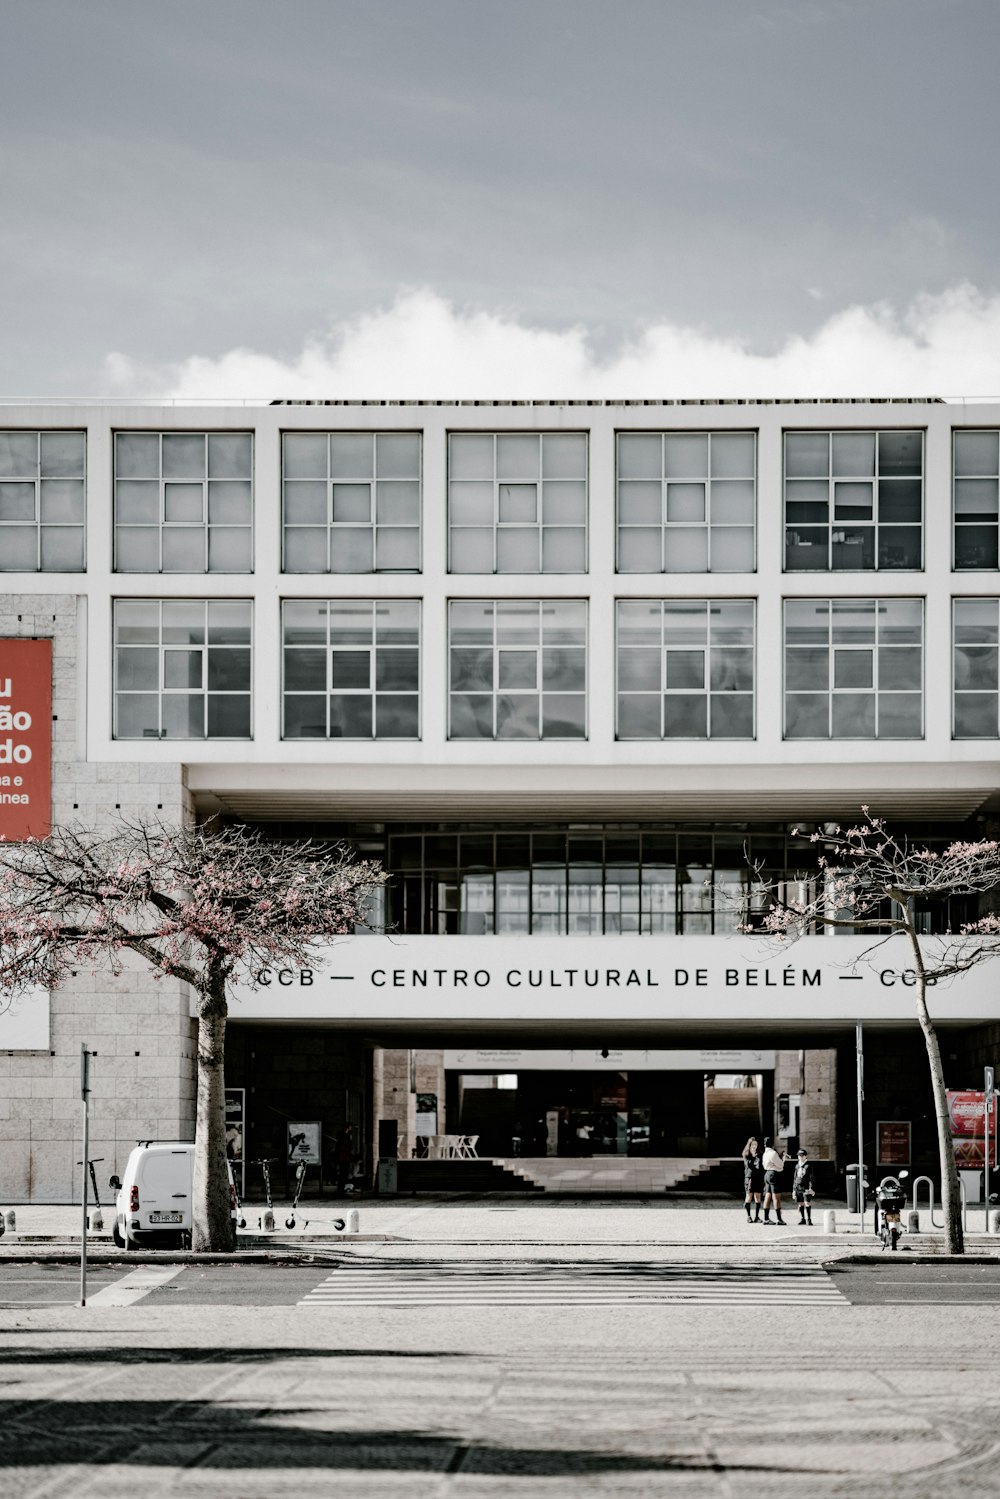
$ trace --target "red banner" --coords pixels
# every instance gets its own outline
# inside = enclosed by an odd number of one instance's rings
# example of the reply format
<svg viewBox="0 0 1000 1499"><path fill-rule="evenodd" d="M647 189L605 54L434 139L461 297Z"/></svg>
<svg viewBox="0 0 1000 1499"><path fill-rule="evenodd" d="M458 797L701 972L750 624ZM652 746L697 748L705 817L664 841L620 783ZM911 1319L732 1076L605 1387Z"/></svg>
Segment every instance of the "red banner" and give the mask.
<svg viewBox="0 0 1000 1499"><path fill-rule="evenodd" d="M977 1090L949 1091L947 1095L954 1155L957 1165L964 1169L976 1169L985 1166L985 1093ZM995 1106L989 1120L990 1146L990 1168L997 1166L997 1139L996 1134L997 1114Z"/></svg>
<svg viewBox="0 0 1000 1499"><path fill-rule="evenodd" d="M51 827L51 742L52 640L0 639L0 837L7 841L22 841L30 836L46 837Z"/></svg>

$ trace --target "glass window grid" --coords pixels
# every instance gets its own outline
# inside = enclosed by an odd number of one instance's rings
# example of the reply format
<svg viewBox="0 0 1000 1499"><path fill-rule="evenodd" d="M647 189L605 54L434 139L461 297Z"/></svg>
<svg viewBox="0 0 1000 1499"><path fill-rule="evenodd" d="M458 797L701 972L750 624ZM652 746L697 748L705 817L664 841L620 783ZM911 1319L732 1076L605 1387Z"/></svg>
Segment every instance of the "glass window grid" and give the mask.
<svg viewBox="0 0 1000 1499"><path fill-rule="evenodd" d="M282 433L282 571L289 574L414 573L421 572L422 434L409 432L298 432ZM289 443L302 436L323 440L326 452L310 477L289 474ZM299 522L289 519L290 503L305 492L305 486L320 483L326 488L317 518ZM401 495L403 486L415 488L411 514L400 520L380 515L380 498L390 485ZM403 474L383 456L388 445L378 440L411 439L415 456L409 471ZM365 443L368 456L353 469L334 459L334 447L338 439ZM337 519L339 486L357 491L350 499L359 506L359 519ZM366 502L360 490L368 489Z"/></svg>
<svg viewBox="0 0 1000 1499"><path fill-rule="evenodd" d="M923 434L920 430L868 429L808 432L801 429L784 433L785 572L838 571L923 570ZM882 438L913 437L920 443L919 475L901 476L882 464ZM919 482L920 494L917 518L894 521L882 518L884 485L886 502L902 483ZM818 458L814 473L789 474L789 442L804 436L825 443L826 459ZM834 440L873 438L875 459L871 468L834 459ZM848 503L851 496L838 500L837 485L859 485L871 487L870 518L838 516L838 508L866 508ZM826 519L794 518L789 506L811 507L817 516L825 508ZM805 486L817 492L806 497L805 490L793 486ZM869 560L865 560L865 547L869 547Z"/></svg>
<svg viewBox="0 0 1000 1499"><path fill-rule="evenodd" d="M756 566L755 545L757 432L630 432L616 434L617 478L616 570L620 573L676 572L755 572ZM622 444L634 436L659 442L659 463L651 465L648 480L631 479L623 473ZM659 484L658 515L641 521L625 520L623 513L630 483ZM752 456L744 471L719 474L718 450L726 439L734 437L750 439ZM671 518L674 487L703 487L703 513L689 520ZM680 444L671 439L705 438L707 445L704 465L671 461ZM733 521L725 508L734 484L750 484L749 521ZM704 531L704 563L695 566L690 554L693 549L699 550ZM736 565L724 554L735 546L742 554Z"/></svg>
<svg viewBox="0 0 1000 1499"><path fill-rule="evenodd" d="M923 739L923 600L919 598L784 600L784 735L785 739L892 740ZM901 689L882 685L900 665L903 669L916 660L918 685ZM865 711L871 702L870 732L844 731L851 712ZM893 710L901 710L916 726L916 732L893 732L891 717ZM807 626L790 626L790 614L807 607L814 615ZM802 710L816 732L797 732L796 712ZM794 629L804 630L809 640L790 638ZM789 684L802 679L809 685L799 688Z"/></svg>
<svg viewBox="0 0 1000 1499"><path fill-rule="evenodd" d="M996 429L965 429L953 431L953 569L958 570L997 570L1000 560L998 553L998 532L1000 528L1000 432Z"/></svg>
<svg viewBox="0 0 1000 1499"><path fill-rule="evenodd" d="M286 600L283 604L283 668L282 739L291 740L314 738L340 739L419 740L420 652L420 600L343 599L339 600ZM367 653L367 671L352 687L336 682L336 655L344 650L356 658ZM294 643L295 615L306 610L317 611L324 639L316 644ZM288 666L297 664L309 672L309 656L315 662L321 654L324 661L312 670L325 681L322 690L289 688L287 680ZM298 702L319 712L310 732L289 732L289 708ZM413 687L379 686L379 672L391 679L400 667L404 673L410 664L403 656L414 656L415 677ZM357 729L367 714L369 733L345 732L345 727ZM394 712L400 715L393 732L387 732L387 723ZM354 615L349 624L337 624L337 615ZM304 715L297 726L307 727Z"/></svg>
<svg viewBox="0 0 1000 1499"><path fill-rule="evenodd" d="M208 573L237 574L253 572L253 434L249 432L118 431L114 435L115 471L114 571L118 573ZM213 439L244 438L247 461L224 473L214 474ZM177 472L166 473L178 460L164 464L164 443L176 439L192 439ZM171 515L175 487L190 491L184 496L185 516L180 520ZM152 440L134 447L131 458L126 457L127 445L132 438ZM138 520L128 519L130 504L139 504L143 512ZM213 517L215 507L228 501L226 519ZM231 519L233 502L246 513ZM136 496L139 485L149 494ZM199 441L201 448L200 457L194 444ZM233 494L238 484L242 493Z"/></svg>
<svg viewBox="0 0 1000 1499"><path fill-rule="evenodd" d="M955 740L995 739L999 737L998 706L1000 699L1000 598L953 599L953 601L953 682L952 735Z"/></svg>
<svg viewBox="0 0 1000 1499"><path fill-rule="evenodd" d="M754 739L755 605L753 600L629 600L616 600L616 738L625 741L676 739L750 740ZM622 686L633 664L629 656L645 658L656 682L651 691ZM681 687L671 683L671 651L684 653L688 679Z"/></svg>
<svg viewBox="0 0 1000 1499"><path fill-rule="evenodd" d="M448 572L455 574L583 574L588 571L589 441L587 433L449 433ZM500 444L507 438L532 439L538 446L533 476L508 479L501 474ZM456 475L453 454L466 438L486 440L492 445L490 472L479 481ZM455 520L460 485L473 483L491 487L489 516L479 525ZM575 475L552 476L546 473L547 446L565 437L579 438L581 451L580 471ZM513 498L507 492L514 488L533 488L534 520L513 516ZM561 514L560 496L569 496L571 488L582 489L577 516L568 521L547 518L547 512ZM474 532L480 555L475 566L465 566L456 555L460 542L471 540ZM556 565L561 542L576 553L571 565ZM507 546L517 541L530 556L518 552L516 565L508 565Z"/></svg>
<svg viewBox="0 0 1000 1499"><path fill-rule="evenodd" d="M448 736L450 740L573 740L586 738L586 600L449 600L449 715Z"/></svg>
<svg viewBox="0 0 1000 1499"><path fill-rule="evenodd" d="M121 599L113 601L114 625L114 739L252 739L251 702L252 664L252 604L250 600L185 600ZM213 732L213 717L229 711L246 723L245 732ZM185 657L196 682L183 684L167 682L185 663L171 660L171 652ZM211 687L212 676L233 674L246 681L246 687ZM164 719L178 719L186 707L188 732L172 732ZM122 722L128 716L141 730L131 733Z"/></svg>
<svg viewBox="0 0 1000 1499"><path fill-rule="evenodd" d="M0 572L81 572L85 570L85 486L86 434L81 431L53 431L6 429L0 432Z"/></svg>

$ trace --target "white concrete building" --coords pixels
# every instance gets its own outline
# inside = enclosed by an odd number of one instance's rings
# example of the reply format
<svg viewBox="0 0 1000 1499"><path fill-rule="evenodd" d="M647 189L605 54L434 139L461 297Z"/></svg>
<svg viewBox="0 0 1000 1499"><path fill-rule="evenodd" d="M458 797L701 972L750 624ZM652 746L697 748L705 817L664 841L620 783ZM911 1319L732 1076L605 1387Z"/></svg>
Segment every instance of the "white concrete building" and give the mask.
<svg viewBox="0 0 1000 1499"><path fill-rule="evenodd" d="M789 1128L832 1159L852 1150L849 1107L836 1116L836 1054L859 1017L871 1024L874 1107L923 1117L919 1054L902 977L843 984L844 938L793 965L821 981L770 986L768 956L735 931L738 908L711 893L722 882L738 893L747 847L773 871L808 878L816 855L797 827L854 815L862 802L929 840L996 824L1000 733L999 406L905 401L650 403L9 404L0 410L0 687L7 641L53 640L52 819L99 823L119 809L171 818L213 815L348 838L392 870L382 936L351 938L309 984L285 974L233 1002L229 1079L245 1093L249 1155L273 1154L286 1120L317 1120L327 1142L349 1122L371 1155L376 1119L396 1119L406 1157L420 1132L477 1132L491 1155L546 1152L586 1117L602 1150L714 1156L731 1152L733 1130L708 1118L705 1077L758 1076L765 1129L779 1100ZM72 1194L79 1040L96 1047L94 1152L120 1164L136 1137L190 1135L194 1069L187 995L139 970L122 980L83 972L49 999L0 1014L0 1194L58 1199ZM956 1085L971 1086L1000 1038L990 982L971 977L942 1005ZM0 762L0 832L23 815ZM476 1088L476 1079L517 1078L516 1086Z"/></svg>

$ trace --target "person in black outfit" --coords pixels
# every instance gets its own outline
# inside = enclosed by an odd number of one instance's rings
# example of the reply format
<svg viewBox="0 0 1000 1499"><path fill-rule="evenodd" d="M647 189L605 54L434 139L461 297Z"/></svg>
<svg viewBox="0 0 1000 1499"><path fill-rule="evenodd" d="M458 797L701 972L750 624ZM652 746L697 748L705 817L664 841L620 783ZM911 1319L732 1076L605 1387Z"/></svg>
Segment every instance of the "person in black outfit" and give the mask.
<svg viewBox="0 0 1000 1499"><path fill-rule="evenodd" d="M750 1137L742 1152L744 1171L745 1205L748 1222L755 1223L760 1221L761 1207L761 1195L764 1183L764 1176L757 1137ZM756 1205L755 1216L751 1212L751 1201Z"/></svg>
<svg viewBox="0 0 1000 1499"><path fill-rule="evenodd" d="M800 1148L797 1154L797 1162L794 1173L792 1195L799 1208L799 1225L812 1226L811 1207L813 1198L815 1194L812 1163L808 1159L808 1151Z"/></svg>

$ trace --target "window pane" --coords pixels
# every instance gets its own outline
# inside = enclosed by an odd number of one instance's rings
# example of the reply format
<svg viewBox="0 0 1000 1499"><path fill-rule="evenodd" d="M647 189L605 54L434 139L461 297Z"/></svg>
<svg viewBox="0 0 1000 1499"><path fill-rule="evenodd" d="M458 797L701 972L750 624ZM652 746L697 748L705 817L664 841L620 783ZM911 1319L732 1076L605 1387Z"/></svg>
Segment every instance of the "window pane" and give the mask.
<svg viewBox="0 0 1000 1499"><path fill-rule="evenodd" d="M838 521L849 520L871 522L874 518L874 489L871 483L842 481L834 483L834 519Z"/></svg>
<svg viewBox="0 0 1000 1499"><path fill-rule="evenodd" d="M250 572L252 568L251 545L251 531L249 527L212 527L209 531L209 570L213 572Z"/></svg>
<svg viewBox="0 0 1000 1499"><path fill-rule="evenodd" d="M879 683L880 689L920 689L922 682L922 650L918 647L892 647L880 648L878 653Z"/></svg>
<svg viewBox="0 0 1000 1499"><path fill-rule="evenodd" d="M208 677L207 684L210 691L249 691L251 678L251 654L249 648L228 648L210 648L208 652Z"/></svg>
<svg viewBox="0 0 1000 1499"><path fill-rule="evenodd" d="M534 484L507 484L501 483L499 487L498 504L498 514L500 522L515 523L535 523L538 518L538 486Z"/></svg>
<svg viewBox="0 0 1000 1499"><path fill-rule="evenodd" d="M0 477L11 478L29 478L33 480L38 476L38 434L34 432L22 432L0 431Z"/></svg>
<svg viewBox="0 0 1000 1499"><path fill-rule="evenodd" d="M829 533L825 528L796 526L786 529L785 568L789 571L828 570Z"/></svg>
<svg viewBox="0 0 1000 1499"><path fill-rule="evenodd" d="M954 674L956 691L967 690L996 690L998 683L997 671L998 663L998 652L996 646L977 646L968 645L955 648L954 659ZM882 681L882 686L899 685Z"/></svg>
<svg viewBox="0 0 1000 1499"><path fill-rule="evenodd" d="M418 480L420 475L420 438L418 434L402 433L381 433L376 435L376 466L379 479L396 478Z"/></svg>
<svg viewBox="0 0 1000 1499"><path fill-rule="evenodd" d="M84 530L82 526L59 526L55 527L43 527L41 533L41 568L45 571L82 571L84 567Z"/></svg>
<svg viewBox="0 0 1000 1499"><path fill-rule="evenodd" d="M753 739L753 699L751 695L740 693L713 693L710 698L711 738Z"/></svg>
<svg viewBox="0 0 1000 1499"><path fill-rule="evenodd" d="M325 652L317 649L291 648L284 651L284 688L286 692L298 691L324 692L327 686Z"/></svg>
<svg viewBox="0 0 1000 1499"><path fill-rule="evenodd" d="M201 650L190 651L173 649L164 651L163 662L163 684L165 688L203 687L203 659Z"/></svg>
<svg viewBox="0 0 1000 1499"><path fill-rule="evenodd" d="M370 738L372 734L372 699L369 694L330 694L330 738Z"/></svg>
<svg viewBox="0 0 1000 1499"><path fill-rule="evenodd" d="M832 433L833 474L839 476L873 476L875 472L875 434L871 432Z"/></svg>
<svg viewBox="0 0 1000 1499"><path fill-rule="evenodd" d="M207 703L207 733L209 738L251 738L250 713L250 695L237 694L216 696L210 694Z"/></svg>
<svg viewBox="0 0 1000 1499"><path fill-rule="evenodd" d="M164 527L162 535L162 571L167 572L204 572L206 564L206 534L203 526L188 527Z"/></svg>
<svg viewBox="0 0 1000 1499"><path fill-rule="evenodd" d="M456 644L491 645L493 640L494 626L494 610L491 602L475 600L471 601L452 601L449 610L450 639Z"/></svg>
<svg viewBox="0 0 1000 1499"><path fill-rule="evenodd" d="M0 532L0 571L37 571L39 546L38 527L33 526L4 526Z"/></svg>
<svg viewBox="0 0 1000 1499"><path fill-rule="evenodd" d="M956 693L954 715L955 731L955 739L970 738L998 738L998 693L991 692L974 694Z"/></svg>
<svg viewBox="0 0 1000 1499"><path fill-rule="evenodd" d="M913 570L919 569L921 562L921 534L920 527L896 526L880 527L878 535L879 568L888 570L895 569Z"/></svg>
<svg viewBox="0 0 1000 1499"><path fill-rule="evenodd" d="M331 684L334 689L356 689L369 690L371 685L371 659L369 650L334 649L331 654Z"/></svg>
<svg viewBox="0 0 1000 1499"><path fill-rule="evenodd" d="M550 433L542 436L542 475L546 478L585 480L586 476L587 440L584 433L572 434Z"/></svg>
<svg viewBox="0 0 1000 1499"><path fill-rule="evenodd" d="M121 478L149 478L158 479L160 475L160 438L154 434L118 433L115 440L115 461L116 475Z"/></svg>
<svg viewBox="0 0 1000 1499"><path fill-rule="evenodd" d="M891 474L920 476L922 472L922 434L916 430L906 432L880 432L878 439L878 453L879 471L881 475Z"/></svg>
<svg viewBox="0 0 1000 1499"><path fill-rule="evenodd" d="M85 478L85 435L81 432L42 432L40 436L40 477Z"/></svg>
<svg viewBox="0 0 1000 1499"><path fill-rule="evenodd" d="M662 438L655 434L620 434L618 440L618 468L620 479L662 479Z"/></svg>
<svg viewBox="0 0 1000 1499"><path fill-rule="evenodd" d="M450 475L451 479L494 479L494 448L492 436L485 434L451 434L449 441Z"/></svg>
<svg viewBox="0 0 1000 1499"><path fill-rule="evenodd" d="M159 738L159 697L155 694L126 694L116 694L116 715L115 738L122 739Z"/></svg>
<svg viewBox="0 0 1000 1499"><path fill-rule="evenodd" d="M696 650L692 651L668 649L665 654L665 685L668 690L673 689L703 688L705 684L705 652Z"/></svg>
<svg viewBox="0 0 1000 1499"><path fill-rule="evenodd" d="M418 710L418 699L416 695L402 695L384 696L378 695L376 699L376 737L380 739L414 739L419 737Z"/></svg>
<svg viewBox="0 0 1000 1499"><path fill-rule="evenodd" d="M755 440L753 434L713 434L711 441L711 471L713 478L752 478L755 471Z"/></svg>
<svg viewBox="0 0 1000 1499"><path fill-rule="evenodd" d="M785 706L786 727L785 737L789 739L804 738L829 738L829 697L825 694L796 693L786 695Z"/></svg>
<svg viewBox="0 0 1000 1499"><path fill-rule="evenodd" d="M753 686L753 649L734 647L715 647L711 652L711 687L717 691L751 691Z"/></svg>
<svg viewBox="0 0 1000 1499"><path fill-rule="evenodd" d="M485 528L453 528L450 535L450 571L454 573L493 573L493 530Z"/></svg>
<svg viewBox="0 0 1000 1499"><path fill-rule="evenodd" d="M998 468L998 431L983 431L979 432L955 432L954 437L954 471L956 475L997 475Z"/></svg>
<svg viewBox="0 0 1000 1499"><path fill-rule="evenodd" d="M680 483L667 483L667 522L702 521L706 518L706 488L705 484Z"/></svg>
<svg viewBox="0 0 1000 1499"><path fill-rule="evenodd" d="M539 477L540 449L538 436L534 434L498 435L496 440L497 466L496 474L499 481L520 480L535 480Z"/></svg>
<svg viewBox="0 0 1000 1499"><path fill-rule="evenodd" d="M374 452L372 435L368 433L351 434L333 433L330 437L330 474L332 479L371 479L373 475Z"/></svg>
<svg viewBox="0 0 1000 1499"><path fill-rule="evenodd" d="M402 481L380 482L376 485L376 518L381 524L415 525L419 524L419 486L416 482Z"/></svg>
<svg viewBox="0 0 1000 1499"><path fill-rule="evenodd" d="M467 647L453 647L450 654L451 678L450 684L453 691L493 691L493 650Z"/></svg>
<svg viewBox="0 0 1000 1499"><path fill-rule="evenodd" d="M205 738L205 697L202 693L194 694L175 693L163 695L161 702L164 736L168 738Z"/></svg>
<svg viewBox="0 0 1000 1499"><path fill-rule="evenodd" d="M249 525L252 519L251 488L250 482L238 481L215 481L208 485L208 517L211 524Z"/></svg>
<svg viewBox="0 0 1000 1499"><path fill-rule="evenodd" d="M662 504L663 494L661 481L632 481L619 484L619 524L626 525L649 523L658 526L662 519Z"/></svg>
<svg viewBox="0 0 1000 1499"><path fill-rule="evenodd" d="M537 528L507 528L497 531L497 571L514 573L519 572L538 572L540 567L539 552L539 533Z"/></svg>
<svg viewBox="0 0 1000 1499"><path fill-rule="evenodd" d="M883 739L916 739L922 737L922 725L921 698L919 694L892 694L880 693L878 700L878 738Z"/></svg>
<svg viewBox="0 0 1000 1499"><path fill-rule="evenodd" d="M43 523L73 523L82 524L84 520L84 486L82 482L74 480L54 480L42 480L40 487L40 518Z"/></svg>
<svg viewBox="0 0 1000 1499"><path fill-rule="evenodd" d="M785 437L785 471L788 478L815 478L828 476L830 462L828 434L824 433L787 433Z"/></svg>
<svg viewBox="0 0 1000 1499"><path fill-rule="evenodd" d="M786 688L790 691L827 688L829 684L829 651L825 646L821 648L791 648L786 651Z"/></svg>
<svg viewBox="0 0 1000 1499"><path fill-rule="evenodd" d="M216 479L250 479L252 475L252 439L250 433L220 433L208 435L208 477Z"/></svg>
<svg viewBox="0 0 1000 1499"><path fill-rule="evenodd" d="M293 479L326 479L328 474L328 440L325 434L302 434L285 434L283 438L283 463L285 477Z"/></svg>
<svg viewBox="0 0 1000 1499"><path fill-rule="evenodd" d="M416 528L396 527L378 527L376 535L376 571L417 571L419 567L419 533Z"/></svg>
<svg viewBox="0 0 1000 1499"><path fill-rule="evenodd" d="M164 487L164 521L175 522L201 523L204 519L204 488L202 484L176 483L166 483Z"/></svg>
<svg viewBox="0 0 1000 1499"><path fill-rule="evenodd" d="M418 645L420 606L417 600L383 600L376 602L375 609L378 644Z"/></svg>
<svg viewBox="0 0 1000 1499"><path fill-rule="evenodd" d="M621 694L618 700L618 738L623 739L659 739L661 735L661 724L660 719L662 698L658 695Z"/></svg>
<svg viewBox="0 0 1000 1499"><path fill-rule="evenodd" d="M637 691L658 692L661 688L661 653L658 649L648 648L620 648L618 652L618 686L620 692Z"/></svg>
<svg viewBox="0 0 1000 1499"><path fill-rule="evenodd" d="M287 645L308 644L325 646L327 638L327 608L325 604L312 601L296 602L286 600L283 611L284 640Z"/></svg>
<svg viewBox="0 0 1000 1499"><path fill-rule="evenodd" d="M623 573L661 572L661 532L660 528L630 527L618 529L618 569Z"/></svg>
<svg viewBox="0 0 1000 1499"><path fill-rule="evenodd" d="M689 528L669 528L665 535L665 571L670 572L700 572L707 571L707 527L693 527Z"/></svg>
<svg viewBox="0 0 1000 1499"><path fill-rule="evenodd" d="M496 699L497 739L537 738L539 729L539 699L536 693L527 693L514 695L498 693Z"/></svg>
<svg viewBox="0 0 1000 1499"><path fill-rule="evenodd" d="M968 478L955 481L955 516L964 521L970 521L978 519L995 521L998 513L998 480Z"/></svg>
<svg viewBox="0 0 1000 1499"><path fill-rule="evenodd" d="M284 700L284 737L289 739L298 738L325 738L327 734L326 716L327 700L324 696L287 696Z"/></svg>
<svg viewBox="0 0 1000 1499"><path fill-rule="evenodd" d="M493 739L493 700L491 696L481 696L452 694L450 701L450 738Z"/></svg>
<svg viewBox="0 0 1000 1499"><path fill-rule="evenodd" d="M664 472L667 477L684 479L703 478L708 476L708 434L666 434L663 439L664 455Z"/></svg>
<svg viewBox="0 0 1000 1499"><path fill-rule="evenodd" d="M373 557L373 536L371 527L340 527L333 532L331 542L331 567L333 572L347 573L372 571Z"/></svg>
<svg viewBox="0 0 1000 1499"><path fill-rule="evenodd" d="M583 528L545 526L542 532L542 557L543 571L547 573L559 573L582 572L586 571L586 540Z"/></svg>
<svg viewBox="0 0 1000 1499"><path fill-rule="evenodd" d="M116 483L116 519L123 523L141 523L158 525L160 521L160 487L157 481L126 481Z"/></svg>
<svg viewBox="0 0 1000 1499"><path fill-rule="evenodd" d="M164 479L203 479L206 472L206 446L204 434L164 434L162 438L162 470Z"/></svg>
<svg viewBox="0 0 1000 1499"><path fill-rule="evenodd" d="M159 652L155 647L139 648L119 648L115 652L116 676L116 685L119 690L142 690L156 692L159 688Z"/></svg>
<svg viewBox="0 0 1000 1499"><path fill-rule="evenodd" d="M664 697L664 738L707 738L707 716L708 700L706 694L671 694Z"/></svg>
<svg viewBox="0 0 1000 1499"><path fill-rule="evenodd" d="M998 632L998 599L966 599L954 601L955 641L985 642L996 642L1000 636Z"/></svg>
<svg viewBox="0 0 1000 1499"><path fill-rule="evenodd" d="M509 690L523 688L534 690L538 688L538 661L537 652L533 650L506 650L498 651L497 671L498 687Z"/></svg>
<svg viewBox="0 0 1000 1499"><path fill-rule="evenodd" d="M882 479L879 483L879 522L884 523L919 523L921 519L922 488L920 482L907 479Z"/></svg>
<svg viewBox="0 0 1000 1499"><path fill-rule="evenodd" d="M875 695L871 693L844 693L832 697L831 716L833 738L875 738Z"/></svg>
<svg viewBox="0 0 1000 1499"><path fill-rule="evenodd" d="M726 527L712 526L710 535L711 547L711 571L717 572L753 571L754 563L753 529L749 527Z"/></svg>
<svg viewBox="0 0 1000 1499"><path fill-rule="evenodd" d="M833 684L835 688L870 688L874 686L874 653L869 650L850 650L838 649L833 652L834 661Z"/></svg>
<svg viewBox="0 0 1000 1499"><path fill-rule="evenodd" d="M750 481L733 480L713 483L711 494L711 518L714 524L731 523L752 525L754 520L754 484Z"/></svg>
<svg viewBox="0 0 1000 1499"><path fill-rule="evenodd" d="M142 644L159 642L159 606L154 602L130 602L118 601L115 606L115 639L120 644Z"/></svg>
<svg viewBox="0 0 1000 1499"><path fill-rule="evenodd" d="M879 599L878 604L879 617L878 626L880 643L917 644L922 643L922 600L909 598Z"/></svg>
<svg viewBox="0 0 1000 1499"><path fill-rule="evenodd" d="M542 738L575 739L584 738L586 734L585 717L585 698L583 694L554 694L544 693L542 700Z"/></svg>
<svg viewBox="0 0 1000 1499"><path fill-rule="evenodd" d="M210 644L250 645L251 629L251 606L248 601L209 601L207 613L207 637Z"/></svg>
<svg viewBox="0 0 1000 1499"><path fill-rule="evenodd" d="M542 685L547 692L558 691L583 691L586 684L586 654L584 649L576 648L545 646L542 652Z"/></svg>
<svg viewBox="0 0 1000 1499"><path fill-rule="evenodd" d="M368 522L371 518L371 485L365 484L334 483L332 490L333 501L332 514L333 522Z"/></svg>
<svg viewBox="0 0 1000 1499"><path fill-rule="evenodd" d="M416 649L405 649L397 648L385 649L379 648L376 653L376 688L382 691L415 691L418 686L418 653Z"/></svg>
<svg viewBox="0 0 1000 1499"><path fill-rule="evenodd" d="M998 529L996 524L990 526L956 526L955 537L955 565L957 569L990 569L995 570L998 566Z"/></svg>
<svg viewBox="0 0 1000 1499"><path fill-rule="evenodd" d="M36 487L34 483L9 483L0 483L0 521L20 521L33 523L36 519Z"/></svg>

